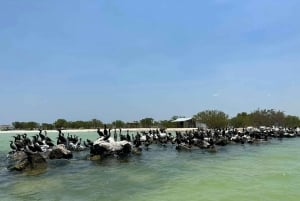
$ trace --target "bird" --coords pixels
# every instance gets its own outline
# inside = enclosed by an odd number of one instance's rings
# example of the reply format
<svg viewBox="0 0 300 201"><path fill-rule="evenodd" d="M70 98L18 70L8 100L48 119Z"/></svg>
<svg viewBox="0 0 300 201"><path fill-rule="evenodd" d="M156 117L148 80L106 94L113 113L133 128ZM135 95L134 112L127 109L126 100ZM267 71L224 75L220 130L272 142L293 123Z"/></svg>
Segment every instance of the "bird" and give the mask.
<svg viewBox="0 0 300 201"><path fill-rule="evenodd" d="M38 143L34 143L34 147L37 152L43 152L43 151Z"/></svg>
<svg viewBox="0 0 300 201"><path fill-rule="evenodd" d="M101 131L100 130L98 127L97 132L100 137L103 137L104 135L105 134Z"/></svg>
<svg viewBox="0 0 300 201"><path fill-rule="evenodd" d="M14 144L17 148L17 150L22 150L24 146L23 142L19 140L16 140L14 143Z"/></svg>
<svg viewBox="0 0 300 201"><path fill-rule="evenodd" d="M39 130L39 134L38 134L42 141L45 140L45 135L42 134L42 130L40 128Z"/></svg>
<svg viewBox="0 0 300 201"><path fill-rule="evenodd" d="M13 150L18 150L17 146L12 142L14 141L10 141L10 148Z"/></svg>

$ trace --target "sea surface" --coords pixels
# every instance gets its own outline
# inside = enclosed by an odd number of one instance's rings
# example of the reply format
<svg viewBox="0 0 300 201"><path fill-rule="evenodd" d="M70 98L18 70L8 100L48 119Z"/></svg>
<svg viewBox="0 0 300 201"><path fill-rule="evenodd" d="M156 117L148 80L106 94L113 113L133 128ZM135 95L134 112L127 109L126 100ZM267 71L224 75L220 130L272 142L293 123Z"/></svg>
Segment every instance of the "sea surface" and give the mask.
<svg viewBox="0 0 300 201"><path fill-rule="evenodd" d="M215 201L219 200L230 201L300 201L300 138L273 139L266 143L249 145L236 144L218 148L217 153L210 153L204 150L197 149L190 151L175 151L175 145L169 145L165 147L160 145L151 145L149 150L143 150L141 155L132 155L126 158L108 158L101 161L90 161L86 159L88 151L75 153L72 160L48 160L48 169L43 173L36 175L8 171L6 156L10 149L9 144L12 134L0 134L0 201L75 201L79 200L94 201L104 200L109 201L151 201L201 201ZM79 137L95 140L98 135L94 132L88 133L76 133ZM49 138L56 139L58 133L48 133Z"/></svg>

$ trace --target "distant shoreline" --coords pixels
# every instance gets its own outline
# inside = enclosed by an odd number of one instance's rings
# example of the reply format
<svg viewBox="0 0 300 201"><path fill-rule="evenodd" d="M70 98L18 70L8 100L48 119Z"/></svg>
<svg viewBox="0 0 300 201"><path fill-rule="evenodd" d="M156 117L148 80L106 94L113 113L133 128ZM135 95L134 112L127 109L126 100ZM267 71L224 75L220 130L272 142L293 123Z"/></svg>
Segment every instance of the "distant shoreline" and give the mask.
<svg viewBox="0 0 300 201"><path fill-rule="evenodd" d="M37 133L40 131L38 130L10 130L6 131L0 131L0 134L10 134L21 133L19 134L26 133ZM85 132L95 132L98 130L96 129L63 129L62 132L64 133L68 133ZM139 132L144 131L155 130L158 128L121 128L123 132L129 130L127 131L134 132ZM196 130L198 128L167 128L166 130L167 132L182 131ZM44 131L42 132L47 131L47 133L56 133L59 131L55 130L42 130ZM119 132L119 128L117 128L117 132ZM103 128L99 130L104 130ZM111 130L114 131L114 129Z"/></svg>

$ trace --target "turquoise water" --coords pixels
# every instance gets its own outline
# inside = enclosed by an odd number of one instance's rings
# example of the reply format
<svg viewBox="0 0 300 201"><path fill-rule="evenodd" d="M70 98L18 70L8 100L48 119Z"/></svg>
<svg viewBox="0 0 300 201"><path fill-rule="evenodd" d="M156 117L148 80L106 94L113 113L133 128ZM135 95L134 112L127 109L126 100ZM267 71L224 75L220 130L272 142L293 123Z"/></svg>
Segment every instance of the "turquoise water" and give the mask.
<svg viewBox="0 0 300 201"><path fill-rule="evenodd" d="M37 175L29 175L22 173L8 172L6 168L6 155L9 150L9 144L10 134L0 134L0 201L29 201L45 200L49 201L72 200L108 200L112 201L123 200L134 200L141 201L154 200L191 201L208 200L240 201L299 200L300 192L300 138L292 138L280 140L274 139L267 143L256 145L228 145L224 147L219 147L217 153L209 153L203 150L183 151L178 152L172 144L166 147L151 144L151 149L143 151L141 155L133 155L124 159L111 158L96 162L85 159L88 152L74 153L74 159L68 161L64 160L49 161L48 168L45 173ZM85 139L96 139L97 133L75 133ZM53 139L57 136L56 132L48 135Z"/></svg>

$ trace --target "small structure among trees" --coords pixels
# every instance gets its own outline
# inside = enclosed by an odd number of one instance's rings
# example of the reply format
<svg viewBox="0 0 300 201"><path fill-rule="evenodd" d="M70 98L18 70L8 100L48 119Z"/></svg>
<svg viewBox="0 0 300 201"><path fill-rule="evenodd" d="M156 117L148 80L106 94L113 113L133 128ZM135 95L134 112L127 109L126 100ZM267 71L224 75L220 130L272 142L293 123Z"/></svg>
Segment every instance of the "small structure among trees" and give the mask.
<svg viewBox="0 0 300 201"><path fill-rule="evenodd" d="M11 125L0 125L0 131L5 131L14 129L15 128Z"/></svg>
<svg viewBox="0 0 300 201"><path fill-rule="evenodd" d="M110 128L203 128L218 129L231 127L238 128L245 128L250 126L255 127L265 126L266 127L280 127L291 128L300 127L300 119L298 116L286 115L283 111L271 109L258 109L249 113L245 112L242 112L231 118L227 114L222 111L216 110L207 110L199 112L192 117L178 116L174 116L168 120L155 121L152 117L147 117L137 121L129 122L125 122L121 120L116 120L111 123L106 125ZM93 119L88 121L77 120L79 121L68 121L64 119L58 119L53 123L39 123L31 121L27 122L13 122L12 126L8 125L0 126L0 130L21 129L35 130L40 128L49 130L58 128L73 129L90 129L103 128L103 122L97 119Z"/></svg>
<svg viewBox="0 0 300 201"><path fill-rule="evenodd" d="M196 124L193 118L189 117L190 118L186 118L180 117L182 118L178 118L172 121L174 123L176 123L176 127L179 128L195 128L196 126Z"/></svg>

